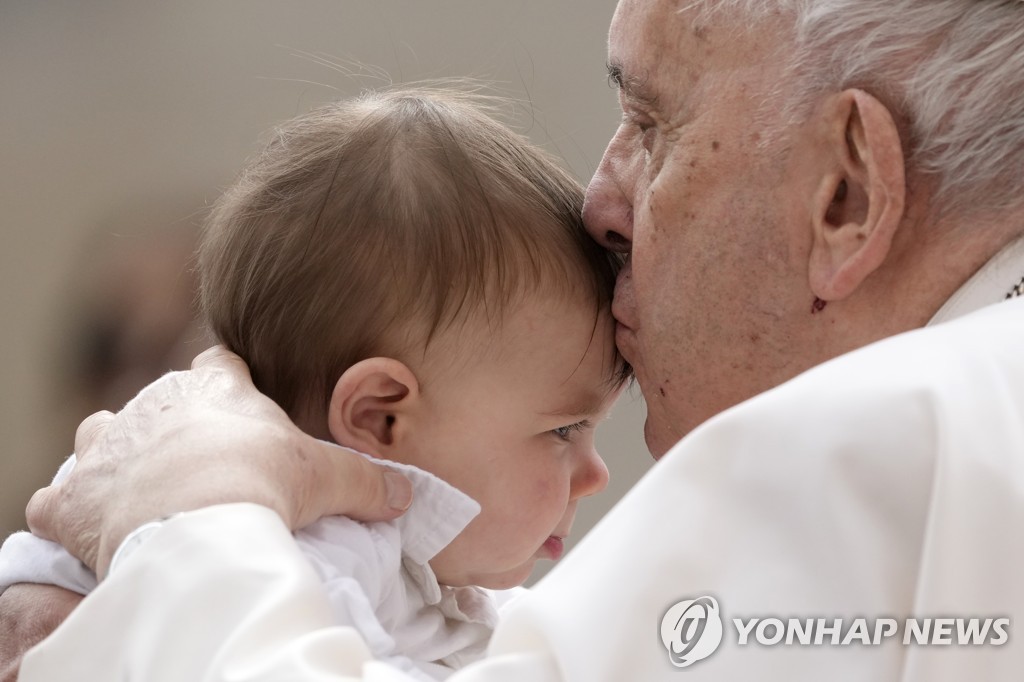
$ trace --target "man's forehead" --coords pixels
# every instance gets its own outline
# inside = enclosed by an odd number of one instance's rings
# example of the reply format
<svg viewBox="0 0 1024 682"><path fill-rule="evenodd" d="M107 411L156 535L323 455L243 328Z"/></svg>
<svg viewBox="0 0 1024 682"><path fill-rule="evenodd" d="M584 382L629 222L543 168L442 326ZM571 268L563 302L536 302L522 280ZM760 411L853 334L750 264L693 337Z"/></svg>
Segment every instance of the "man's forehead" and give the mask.
<svg viewBox="0 0 1024 682"><path fill-rule="evenodd" d="M608 60L610 80L631 100L642 103L662 99L662 108L675 106L677 97L701 87L718 88L722 76L710 74L725 74L739 70L768 69L778 62L770 56L780 46L778 32L768 29L750 32L738 25L726 15L703 16L694 0L620 0L609 33Z"/></svg>
<svg viewBox="0 0 1024 682"><path fill-rule="evenodd" d="M637 47L651 49L665 48L675 43L682 34L693 27L696 12L688 7L694 3L677 0L620 0L613 17L609 35L610 41L637 41Z"/></svg>
<svg viewBox="0 0 1024 682"><path fill-rule="evenodd" d="M640 101L656 98L654 75L666 69L676 71L687 66L692 60L687 56L688 40L687 32L691 21L690 13L679 9L684 4L676 0L620 0L609 32L608 67L610 80L628 96Z"/></svg>

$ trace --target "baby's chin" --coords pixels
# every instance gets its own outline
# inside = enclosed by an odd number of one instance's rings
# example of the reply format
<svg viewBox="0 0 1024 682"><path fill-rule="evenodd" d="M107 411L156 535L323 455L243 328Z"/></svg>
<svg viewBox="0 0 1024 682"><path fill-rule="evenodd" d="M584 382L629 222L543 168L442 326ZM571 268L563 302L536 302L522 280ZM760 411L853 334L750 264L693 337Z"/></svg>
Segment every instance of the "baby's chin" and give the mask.
<svg viewBox="0 0 1024 682"><path fill-rule="evenodd" d="M482 567L475 571L450 575L437 574L438 583L451 587L476 586L496 590L508 589L522 585L530 576L538 557L531 557L527 562L507 569L503 569L496 567Z"/></svg>

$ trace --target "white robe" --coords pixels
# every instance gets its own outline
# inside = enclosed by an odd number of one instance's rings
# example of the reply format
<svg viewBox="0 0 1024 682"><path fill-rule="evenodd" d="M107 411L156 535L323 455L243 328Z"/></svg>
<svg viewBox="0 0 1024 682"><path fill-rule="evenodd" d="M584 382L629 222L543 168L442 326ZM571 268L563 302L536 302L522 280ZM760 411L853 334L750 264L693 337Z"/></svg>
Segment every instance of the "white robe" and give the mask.
<svg viewBox="0 0 1024 682"><path fill-rule="evenodd" d="M835 359L713 418L684 438L534 590L503 615L486 660L455 673L456 682L570 680L584 682L711 680L948 682L1024 679L1024 580L1024 300L1016 299L961 316L980 304L998 301L1024 276L1024 247L1017 242L963 287L935 321L957 320L898 336ZM26 655L20 680L54 682L61 661L79 661L76 679L161 681L404 680L403 674L373 661L353 629L334 627L319 584L276 514L255 505L224 505L176 517L155 533L45 641ZM1008 642L975 646L903 644L899 636L877 645L740 645L733 618L841 619L1009 618ZM661 636L661 619L674 603L709 594L720 604L725 635L717 652L681 671L671 664ZM224 549L225 535L244 539L244 556Z"/></svg>

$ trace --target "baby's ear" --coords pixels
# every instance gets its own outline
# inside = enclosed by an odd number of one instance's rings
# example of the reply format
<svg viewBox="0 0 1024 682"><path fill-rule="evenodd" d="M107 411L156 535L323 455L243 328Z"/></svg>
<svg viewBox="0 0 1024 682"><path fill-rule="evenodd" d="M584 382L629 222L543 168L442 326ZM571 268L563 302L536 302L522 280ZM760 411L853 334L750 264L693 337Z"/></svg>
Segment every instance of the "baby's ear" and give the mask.
<svg viewBox="0 0 1024 682"><path fill-rule="evenodd" d="M328 414L328 427L333 438L339 444L373 456L386 458L395 443L396 428L408 418L409 411L419 398L418 380L404 363L390 358L371 358L355 364L340 377L333 391Z"/></svg>

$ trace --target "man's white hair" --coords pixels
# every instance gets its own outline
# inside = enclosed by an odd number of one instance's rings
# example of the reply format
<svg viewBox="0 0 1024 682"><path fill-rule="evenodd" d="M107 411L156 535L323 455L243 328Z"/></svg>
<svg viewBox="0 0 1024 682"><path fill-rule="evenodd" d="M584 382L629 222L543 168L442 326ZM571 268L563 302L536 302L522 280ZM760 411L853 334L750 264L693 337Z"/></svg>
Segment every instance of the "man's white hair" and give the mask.
<svg viewBox="0 0 1024 682"><path fill-rule="evenodd" d="M801 119L821 93L855 87L871 92L890 107L904 134L908 172L935 181L935 208L944 213L990 212L1024 207L1024 2L1020 0L697 0L682 4L746 31L764 30L766 20L781 19L793 32L781 40L778 56L785 60L787 83L780 84L790 103L783 107L791 122Z"/></svg>

